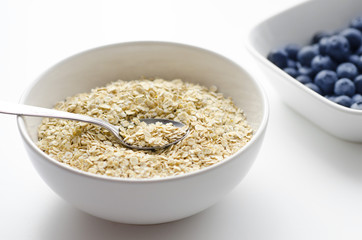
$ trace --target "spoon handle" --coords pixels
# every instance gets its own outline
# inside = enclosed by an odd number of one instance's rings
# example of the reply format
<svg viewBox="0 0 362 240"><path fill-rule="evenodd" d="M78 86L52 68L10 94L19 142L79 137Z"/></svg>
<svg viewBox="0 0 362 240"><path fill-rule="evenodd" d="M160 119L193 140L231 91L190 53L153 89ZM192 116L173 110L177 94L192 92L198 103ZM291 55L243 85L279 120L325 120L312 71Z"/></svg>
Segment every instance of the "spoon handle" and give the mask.
<svg viewBox="0 0 362 240"><path fill-rule="evenodd" d="M34 106L12 103L0 101L0 113L7 114L17 115L22 116L46 117L53 118L62 118L72 120L78 120L82 121L83 117L83 115L80 120L78 114L75 114L52 109L43 108Z"/></svg>
<svg viewBox="0 0 362 240"><path fill-rule="evenodd" d="M7 114L22 116L44 117L51 118L56 118L63 119L80 121L94 124L102 126L108 129L108 130L113 129L112 125L104 121L84 115L72 113L67 112L58 110L39 107L20 104L5 102L0 100L0 113Z"/></svg>

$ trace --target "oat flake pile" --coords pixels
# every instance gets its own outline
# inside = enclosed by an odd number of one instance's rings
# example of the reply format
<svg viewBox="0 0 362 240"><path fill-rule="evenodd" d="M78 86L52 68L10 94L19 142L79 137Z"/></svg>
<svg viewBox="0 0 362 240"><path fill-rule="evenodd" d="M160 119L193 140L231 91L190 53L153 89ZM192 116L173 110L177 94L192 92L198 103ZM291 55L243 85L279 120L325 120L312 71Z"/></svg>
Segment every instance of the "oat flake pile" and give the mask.
<svg viewBox="0 0 362 240"><path fill-rule="evenodd" d="M120 80L103 87L93 89L90 93L84 93L69 97L65 100L56 104L55 109L96 117L107 121L115 125L121 125L127 128L129 124L137 123L140 118L164 118L179 121L188 125L190 130L189 135L182 141L168 148L155 151L144 151L128 149L119 144L113 135L98 126L75 121L44 118L38 132L38 146L46 153L60 162L90 173L126 178L154 178L178 175L198 170L214 164L233 154L245 145L252 137L253 131L246 121L243 111L235 106L230 98L226 98L220 93L216 92L216 87L206 87L177 80L169 81L160 79L152 80L143 80L124 81Z"/></svg>

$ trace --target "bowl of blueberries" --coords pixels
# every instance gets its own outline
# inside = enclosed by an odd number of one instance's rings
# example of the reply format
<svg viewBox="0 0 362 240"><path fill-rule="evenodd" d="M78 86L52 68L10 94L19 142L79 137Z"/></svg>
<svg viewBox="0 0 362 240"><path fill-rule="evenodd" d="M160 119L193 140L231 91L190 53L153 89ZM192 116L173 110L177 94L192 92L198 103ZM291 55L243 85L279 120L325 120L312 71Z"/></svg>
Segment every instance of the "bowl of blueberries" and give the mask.
<svg viewBox="0 0 362 240"><path fill-rule="evenodd" d="M271 17L259 23L252 28L246 41L247 47L265 72L267 77L284 102L303 116L327 132L344 140L356 142L362 142L362 5L360 0L321 0L304 2Z"/></svg>

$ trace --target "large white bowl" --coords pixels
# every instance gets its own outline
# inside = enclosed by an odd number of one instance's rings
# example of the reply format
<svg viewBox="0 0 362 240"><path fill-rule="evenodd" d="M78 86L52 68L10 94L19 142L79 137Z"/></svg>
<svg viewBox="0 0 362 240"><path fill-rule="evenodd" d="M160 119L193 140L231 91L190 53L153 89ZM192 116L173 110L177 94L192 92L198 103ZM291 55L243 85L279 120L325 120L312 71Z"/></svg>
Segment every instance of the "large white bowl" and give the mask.
<svg viewBox="0 0 362 240"><path fill-rule="evenodd" d="M245 110L249 121L255 131L253 138L245 147L224 161L202 170L193 173L180 176L157 179L134 180L95 175L80 171L62 164L46 155L36 146L37 136L37 127L40 123L40 119L25 117L21 117L17 119L20 131L31 160L37 171L47 184L61 197L81 210L98 217L117 222L137 224L150 224L166 222L180 219L197 213L211 206L236 186L246 174L253 163L262 143L268 119L268 107L266 97L258 81L254 79L243 69L231 61L217 54L195 47L172 43L156 42L135 42L117 44L98 48L84 52L69 58L52 67L37 79L22 97L21 103L50 108L58 101L77 93L88 91L94 87L101 86L118 79L128 80L137 79L142 76L149 77L161 77L165 79L181 78L186 81L197 83L208 86L214 85L218 86L220 91L233 98L236 104Z"/></svg>
<svg viewBox="0 0 362 240"><path fill-rule="evenodd" d="M284 102L290 106L296 111L327 132L341 139L358 142L362 142L362 111L350 109L339 105L327 99L304 86L266 59L266 57L269 51L284 46L289 43L295 43L301 45L308 45L312 36L317 32L322 30L331 31L337 30L347 26L352 18L357 16L362 15L362 4L360 0L319 0L317 1L308 1L293 7L267 19L253 27L248 36L246 43L247 47L256 58L269 79Z"/></svg>

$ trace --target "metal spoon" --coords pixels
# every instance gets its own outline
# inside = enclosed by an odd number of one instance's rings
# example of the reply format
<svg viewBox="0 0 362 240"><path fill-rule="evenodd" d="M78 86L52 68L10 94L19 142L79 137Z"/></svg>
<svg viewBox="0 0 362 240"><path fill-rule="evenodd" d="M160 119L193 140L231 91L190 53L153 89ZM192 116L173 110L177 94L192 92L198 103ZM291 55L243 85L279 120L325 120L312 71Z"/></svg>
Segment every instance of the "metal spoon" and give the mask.
<svg viewBox="0 0 362 240"><path fill-rule="evenodd" d="M142 147L144 146L131 145L125 142L119 132L119 127L102 120L88 116L84 115L71 113L57 110L38 107L20 104L9 103L0 101L0 113L7 114L23 116L44 117L51 118L55 118L79 121L94 124L105 128L115 136L119 141L123 145L129 148L141 150L153 150L165 148L175 144L179 142L185 138L188 134L188 130L186 130L184 135L180 138L170 143L160 146L152 146ZM165 119L139 119L147 124L151 124L153 123L160 122L164 124L170 123L179 128L186 126L183 123L171 120Z"/></svg>

